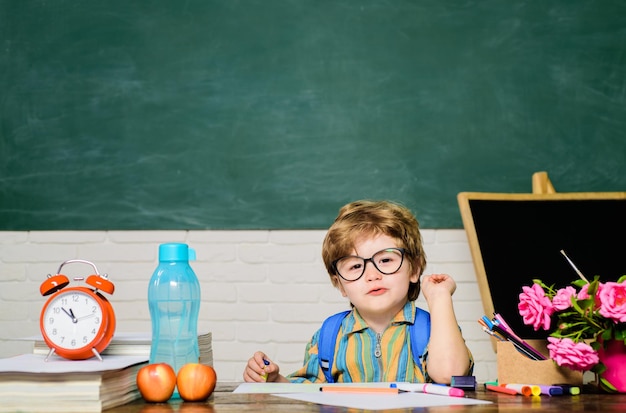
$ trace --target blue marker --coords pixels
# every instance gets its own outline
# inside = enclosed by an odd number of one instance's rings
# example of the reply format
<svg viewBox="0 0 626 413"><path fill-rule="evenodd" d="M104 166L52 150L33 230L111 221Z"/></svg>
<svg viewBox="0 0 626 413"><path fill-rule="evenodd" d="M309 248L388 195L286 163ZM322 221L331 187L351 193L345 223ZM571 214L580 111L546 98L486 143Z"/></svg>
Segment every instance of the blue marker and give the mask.
<svg viewBox="0 0 626 413"><path fill-rule="evenodd" d="M541 394L553 396L559 395L563 395L563 391L562 387L554 385L555 386L540 385L541 393Z"/></svg>

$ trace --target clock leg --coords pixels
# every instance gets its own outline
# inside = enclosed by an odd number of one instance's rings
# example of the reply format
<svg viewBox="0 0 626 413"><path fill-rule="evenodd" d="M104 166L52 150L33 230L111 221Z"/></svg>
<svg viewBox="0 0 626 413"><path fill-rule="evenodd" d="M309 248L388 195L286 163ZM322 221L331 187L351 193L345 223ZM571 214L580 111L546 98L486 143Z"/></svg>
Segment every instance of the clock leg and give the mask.
<svg viewBox="0 0 626 413"><path fill-rule="evenodd" d="M44 360L46 362L47 362L50 356L54 354L55 350L55 348L51 348L47 355L46 356Z"/></svg>
<svg viewBox="0 0 626 413"><path fill-rule="evenodd" d="M95 349L97 348L92 348L92 351L97 358L102 362L103 360L101 356L97 350Z"/></svg>

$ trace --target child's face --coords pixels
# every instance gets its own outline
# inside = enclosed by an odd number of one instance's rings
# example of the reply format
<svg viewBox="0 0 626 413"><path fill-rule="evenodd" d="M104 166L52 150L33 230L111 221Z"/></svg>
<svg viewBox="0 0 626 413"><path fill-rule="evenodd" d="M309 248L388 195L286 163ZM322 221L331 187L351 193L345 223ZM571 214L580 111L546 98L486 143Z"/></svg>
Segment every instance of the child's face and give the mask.
<svg viewBox="0 0 626 413"><path fill-rule="evenodd" d="M409 270L410 266L406 256L400 268L396 273L386 275L380 272L370 261L366 261L363 275L355 281L347 281L337 276L338 279L336 285L344 297L348 298L364 318L386 316L393 317L405 304L408 298L409 282L418 282L418 274ZM355 245L355 249L351 254L368 259L381 250L400 247L392 237L385 235L380 235L372 237L358 239Z"/></svg>

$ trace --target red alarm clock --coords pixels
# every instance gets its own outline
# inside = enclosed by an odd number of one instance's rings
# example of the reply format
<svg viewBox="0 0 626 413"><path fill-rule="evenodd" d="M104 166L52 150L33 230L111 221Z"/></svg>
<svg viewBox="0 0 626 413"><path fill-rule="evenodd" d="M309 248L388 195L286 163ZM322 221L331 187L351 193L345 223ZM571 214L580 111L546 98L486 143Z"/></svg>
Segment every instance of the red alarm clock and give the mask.
<svg viewBox="0 0 626 413"><path fill-rule="evenodd" d="M115 315L112 305L100 291L112 295L115 287L106 274L100 275L95 265L89 261L81 260L69 260L62 263L55 275L51 275L40 285L40 291L43 296L51 295L43 307L40 317L40 327L44 340L50 349L46 360L54 353L67 359L76 360L88 359L95 356L102 361L100 353L108 346L114 334L116 322ZM70 281L67 276L60 273L63 266L71 263L81 263L91 265L96 273L87 277L74 277L74 281L84 281L88 286L77 286L67 287Z"/></svg>

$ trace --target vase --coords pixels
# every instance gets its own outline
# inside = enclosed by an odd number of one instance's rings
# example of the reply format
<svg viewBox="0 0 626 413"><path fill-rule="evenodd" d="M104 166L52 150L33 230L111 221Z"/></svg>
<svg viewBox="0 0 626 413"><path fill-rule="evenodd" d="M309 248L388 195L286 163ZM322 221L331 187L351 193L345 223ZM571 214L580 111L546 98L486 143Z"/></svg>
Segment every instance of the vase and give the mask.
<svg viewBox="0 0 626 413"><path fill-rule="evenodd" d="M598 351L600 361L606 366L606 370L599 375L599 383L602 389L609 392L615 392L626 393L626 346L623 341L617 340L609 340L604 343Z"/></svg>

